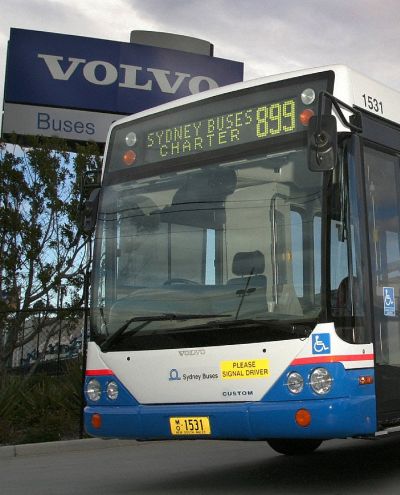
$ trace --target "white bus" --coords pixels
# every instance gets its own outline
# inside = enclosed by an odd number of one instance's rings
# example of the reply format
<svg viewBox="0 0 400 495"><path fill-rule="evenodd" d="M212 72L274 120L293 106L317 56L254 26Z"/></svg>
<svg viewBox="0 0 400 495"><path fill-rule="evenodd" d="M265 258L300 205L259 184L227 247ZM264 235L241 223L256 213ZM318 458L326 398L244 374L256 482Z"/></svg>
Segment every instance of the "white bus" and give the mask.
<svg viewBox="0 0 400 495"><path fill-rule="evenodd" d="M400 431L400 217L400 94L343 66L330 66L248 81L196 95L117 121L111 128L107 142L101 186L89 202L88 228L96 223L91 302L91 321L87 360L85 426L89 435L147 440L174 439L225 439L266 440L276 451L290 455L314 451L327 438L374 437Z"/></svg>

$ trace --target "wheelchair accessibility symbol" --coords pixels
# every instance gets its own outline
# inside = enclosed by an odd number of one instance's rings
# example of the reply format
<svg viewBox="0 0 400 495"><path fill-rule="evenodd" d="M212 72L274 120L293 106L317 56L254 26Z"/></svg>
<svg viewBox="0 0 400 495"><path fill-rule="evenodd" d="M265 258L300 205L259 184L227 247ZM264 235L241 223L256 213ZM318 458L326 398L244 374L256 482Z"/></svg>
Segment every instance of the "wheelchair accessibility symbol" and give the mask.
<svg viewBox="0 0 400 495"><path fill-rule="evenodd" d="M395 301L394 288L392 287L383 287L383 293L384 315L387 316L395 316Z"/></svg>
<svg viewBox="0 0 400 495"><path fill-rule="evenodd" d="M316 334L312 335L312 353L315 354L328 354L331 352L330 339L330 335L329 333L326 333L322 334Z"/></svg>

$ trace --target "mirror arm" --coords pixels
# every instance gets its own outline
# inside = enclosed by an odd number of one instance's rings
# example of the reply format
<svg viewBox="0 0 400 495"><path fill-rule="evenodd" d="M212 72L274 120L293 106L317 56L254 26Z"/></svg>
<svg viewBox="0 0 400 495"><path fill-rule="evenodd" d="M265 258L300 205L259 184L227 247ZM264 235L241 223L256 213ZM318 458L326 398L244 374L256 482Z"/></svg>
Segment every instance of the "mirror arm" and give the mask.
<svg viewBox="0 0 400 495"><path fill-rule="evenodd" d="M337 158L337 147L338 145L336 120L339 119L344 126L348 128L353 132L358 133L362 132L361 119L361 113L350 106L334 97L331 93L323 91L319 93L318 104L318 114L310 118L308 129L308 166L311 171L326 171L335 169ZM334 108L336 116L330 112L325 114L326 110L325 100L328 100ZM345 109L352 113L348 119L341 109Z"/></svg>
<svg viewBox="0 0 400 495"><path fill-rule="evenodd" d="M324 98L328 99L334 107L342 124L351 130L358 133L362 132L361 119L361 113L349 105L333 96L333 95L325 91L319 92L318 109L318 113L317 134L319 135L321 131L321 127L322 103ZM347 120L342 111L342 107L343 108L351 112L350 120Z"/></svg>

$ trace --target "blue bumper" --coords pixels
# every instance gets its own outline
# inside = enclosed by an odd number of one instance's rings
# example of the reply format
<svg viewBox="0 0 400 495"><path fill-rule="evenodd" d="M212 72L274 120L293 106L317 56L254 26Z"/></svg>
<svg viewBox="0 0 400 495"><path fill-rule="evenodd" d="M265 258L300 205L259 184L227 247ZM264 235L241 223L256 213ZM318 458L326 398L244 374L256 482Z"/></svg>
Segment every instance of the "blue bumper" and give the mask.
<svg viewBox="0 0 400 495"><path fill-rule="evenodd" d="M134 438L140 440L149 440L193 438L193 436L185 437L171 435L169 418L186 416L193 417L206 416L210 418L211 434L201 438L259 440L270 438L318 438L322 439L369 435L376 431L375 399L363 397L354 399L324 399L309 401L271 402L175 405L145 405L114 407L107 406L85 407L85 422L86 430L90 435L104 437ZM307 409L311 415L311 424L305 428L296 424L295 415L299 409ZM93 428L91 420L93 414L99 414L101 418L101 427Z"/></svg>

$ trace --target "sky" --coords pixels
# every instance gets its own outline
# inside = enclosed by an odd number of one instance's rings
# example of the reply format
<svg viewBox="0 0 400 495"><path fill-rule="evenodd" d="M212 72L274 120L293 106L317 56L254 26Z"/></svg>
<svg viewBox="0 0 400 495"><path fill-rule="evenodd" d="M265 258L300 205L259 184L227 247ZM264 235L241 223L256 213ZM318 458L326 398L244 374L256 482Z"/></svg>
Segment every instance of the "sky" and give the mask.
<svg viewBox="0 0 400 495"><path fill-rule="evenodd" d="M245 80L300 69L342 63L400 91L400 0L195 0L0 0L0 105L2 109L7 45L11 27L68 34L128 42L132 30L160 31L197 37L214 43L214 56L244 62Z"/></svg>

